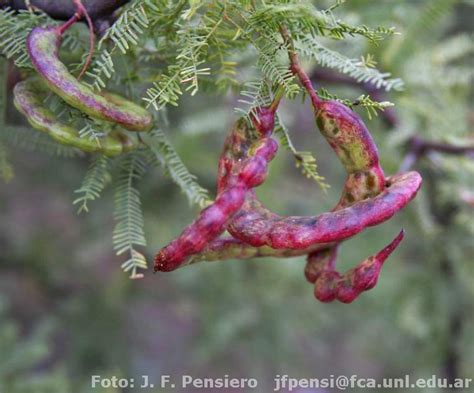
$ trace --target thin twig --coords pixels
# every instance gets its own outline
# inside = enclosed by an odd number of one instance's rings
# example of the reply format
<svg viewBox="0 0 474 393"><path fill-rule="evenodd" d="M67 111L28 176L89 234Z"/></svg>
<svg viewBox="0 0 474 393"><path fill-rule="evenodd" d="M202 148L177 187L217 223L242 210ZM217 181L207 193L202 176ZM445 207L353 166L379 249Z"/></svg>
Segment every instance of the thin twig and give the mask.
<svg viewBox="0 0 474 393"><path fill-rule="evenodd" d="M288 54L290 61L290 68L294 75L298 77L301 83L305 88L309 95L315 110L319 108L323 101L323 100L318 97L309 77L306 72L302 68L296 51L292 40L289 34L288 30L286 26L280 26L280 32L288 47Z"/></svg>
<svg viewBox="0 0 474 393"><path fill-rule="evenodd" d="M61 35L71 26L78 21L83 17L86 19L88 25L89 31L89 52L86 61L79 74L78 79L80 79L86 71L89 66L91 62L94 50L95 43L95 39L94 28L92 20L87 10L83 5L81 0L73 0L73 4L75 5L76 9L76 13L66 22L56 28L57 32Z"/></svg>
<svg viewBox="0 0 474 393"><path fill-rule="evenodd" d="M61 25L56 28L57 32L61 35L63 35L66 30L80 19L81 16L80 13L76 12L70 19Z"/></svg>
<svg viewBox="0 0 474 393"><path fill-rule="evenodd" d="M84 16L87 22L89 29L89 44L90 46L88 55L85 63L81 71L78 76L78 79L80 79L86 71L90 64L93 56L95 44L95 39L94 28L92 20L87 10L82 3L81 0L73 0L74 5L76 6L79 13Z"/></svg>

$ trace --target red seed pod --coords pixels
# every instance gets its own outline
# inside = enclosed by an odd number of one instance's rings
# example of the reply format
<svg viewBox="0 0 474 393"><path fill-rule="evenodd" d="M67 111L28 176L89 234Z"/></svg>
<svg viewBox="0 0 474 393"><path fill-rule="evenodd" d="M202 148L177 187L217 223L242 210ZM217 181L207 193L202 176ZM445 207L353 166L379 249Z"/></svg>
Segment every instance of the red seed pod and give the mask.
<svg viewBox="0 0 474 393"><path fill-rule="evenodd" d="M155 258L155 271L170 271L175 269L185 262L189 256L199 252L205 247L208 242L221 234L225 229L225 225L233 214L240 208L244 200L245 193L247 188L242 181L234 186L229 187L221 193L213 204L203 210L197 219L184 230L180 236L158 252Z"/></svg>
<svg viewBox="0 0 474 393"><path fill-rule="evenodd" d="M286 258L304 255L322 249L327 248L333 244L319 244L304 250L282 249L274 249L268 246L254 247L250 245L232 237L227 236L213 240L204 248L202 252L195 255L189 260L189 264L207 261L209 262L230 259L247 259L259 257Z"/></svg>
<svg viewBox="0 0 474 393"><path fill-rule="evenodd" d="M276 145L260 145L262 136L269 135L267 128L273 124L274 114L270 111L260 114L264 120L254 117L253 130L239 121L227 137L219 162L218 181L218 196L238 181L244 182L248 188L241 196L246 199L221 229L227 229L234 238L211 239L197 252L188 255L186 263L194 263L203 260L215 260L231 258L249 258L263 256L286 257L305 254L309 255L305 271L308 281L315 283L315 296L322 301L338 300L351 303L361 292L373 287L376 283L382 264L403 238L403 231L384 250L360 263L357 267L341 276L335 269L335 264L338 244L368 227L378 224L390 218L413 198L421 185L421 178L417 172L411 172L385 178L379 160L376 146L369 132L359 117L348 108L336 101L320 102L315 113L318 125L322 133L336 153L348 174L340 200L331 212L309 217L279 216L268 209L258 200L252 186L261 184L266 176L268 159L248 161L251 156L257 152L265 153L273 157L276 151Z"/></svg>
<svg viewBox="0 0 474 393"><path fill-rule="evenodd" d="M330 246L330 247L319 250L313 252L308 255L307 262L304 273L307 280L311 283L315 283L318 278L323 272L327 271L331 271L335 269L335 264L337 257L337 250L338 248L336 244L335 246Z"/></svg>
<svg viewBox="0 0 474 393"><path fill-rule="evenodd" d="M282 217L270 211L257 198L253 191L247 193L245 202L228 226L228 231L236 238L217 240L209 244L203 253L195 256L193 261L233 258L248 258L260 256L286 257L296 255L309 254L305 272L308 281L315 283L315 293L319 300L327 301L338 299L342 301L352 301L362 291L374 286L382 263L390 253L382 253L363 262L354 270L343 276L335 271L335 264L338 244L343 240L354 235L369 226L376 225L388 219L407 204L416 194L421 184L421 177L415 172L398 175L385 179L379 160L376 146L369 132L359 117L349 109L338 102L330 101L319 105L316 117L319 128L340 159L348 174L340 200L332 212L313 217ZM245 132L236 133L228 140L220 161L220 168L233 168L243 158L254 135L247 129ZM226 184L225 171L219 171L218 183L222 186ZM361 274L368 266L375 275ZM391 245L398 245L402 234ZM369 284L362 282L370 277Z"/></svg>
<svg viewBox="0 0 474 393"><path fill-rule="evenodd" d="M416 194L421 184L421 178L417 172L410 172L405 174L396 175L386 180L388 185L384 191L375 197L363 200L336 211L321 214L317 216L280 216L267 209L255 199L250 204L246 202L245 206L251 206L252 210L240 210L229 225L228 230L233 236L244 242L256 247L267 246L277 249L306 249L316 244L321 243L337 242L349 238L371 226L377 225L387 220L404 207Z"/></svg>
<svg viewBox="0 0 474 393"><path fill-rule="evenodd" d="M376 284L383 264L388 257L396 248L404 237L403 229L390 244L376 254L366 259L360 263L354 268L342 275L337 272L334 268L336 248L332 248L320 251L313 254L308 257L310 264L313 268L310 275L311 281L315 278L315 297L322 302L329 302L336 299L344 303L349 303L356 299L362 292L373 288Z"/></svg>
<svg viewBox="0 0 474 393"><path fill-rule="evenodd" d="M254 122L259 127L255 138L247 147L246 154L228 166L225 160L227 149L231 148L240 134L247 132L250 128L244 126L243 122L239 121L226 139L224 152L219 165L218 195L214 203L202 211L197 219L184 230L181 235L159 251L155 258L155 271L171 271L188 262L193 255L202 251L208 243L223 233L232 217L241 207L249 190L261 184L266 178L268 162L272 160L277 150L277 143L270 137L272 130L267 128L273 126L273 122L269 121L266 110L262 108L258 113L262 114L265 120L260 123Z"/></svg>
<svg viewBox="0 0 474 393"><path fill-rule="evenodd" d="M236 238L255 247L267 246L277 249L307 249L315 244L341 241L358 233L367 227L375 225L388 219L396 212L405 206L416 194L421 184L421 177L415 172L385 180L379 161L376 145L360 117L342 104L335 101L328 101L320 104L316 113L317 122L322 134L333 148L348 173L341 199L331 213L324 213L318 216L290 217L280 216L267 209L256 197L255 193L249 193L243 206L228 226L228 231ZM233 166L246 150L250 142L241 137L234 139L234 146L230 151L234 156L232 158L227 150L224 158L227 166ZM251 132L244 134L251 137Z"/></svg>

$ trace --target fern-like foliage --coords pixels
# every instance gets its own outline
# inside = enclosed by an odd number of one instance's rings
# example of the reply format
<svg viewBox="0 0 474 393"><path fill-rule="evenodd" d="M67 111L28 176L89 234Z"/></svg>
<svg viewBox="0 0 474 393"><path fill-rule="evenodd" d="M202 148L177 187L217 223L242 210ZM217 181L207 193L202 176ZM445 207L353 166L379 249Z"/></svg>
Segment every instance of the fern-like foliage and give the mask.
<svg viewBox="0 0 474 393"><path fill-rule="evenodd" d="M272 100L271 88L265 79L258 81L253 81L245 83L242 88L240 93L241 97L238 101L242 106L235 108L235 111L239 114L245 117L250 124L251 122L251 114L256 108L261 107L269 106Z"/></svg>
<svg viewBox="0 0 474 393"><path fill-rule="evenodd" d="M78 204L78 213L89 211L88 203L100 197L101 194L107 184L111 179L109 171L109 159L105 156L97 156L91 163L80 188L74 191L80 196L72 202L74 205Z"/></svg>
<svg viewBox="0 0 474 393"><path fill-rule="evenodd" d="M330 187L325 181L325 178L318 173L316 159L312 153L308 151L300 151L296 149L290 137L289 130L283 122L280 116L277 116L277 123L274 131L279 135L281 145L288 149L293 155L295 159L296 165L306 177L315 181L324 192Z"/></svg>
<svg viewBox="0 0 474 393"><path fill-rule="evenodd" d="M296 2L278 1L274 3L267 3L260 7L253 13L249 22L252 26L258 29L269 29L277 32L281 25L291 25L292 29L302 32L307 32L316 35L328 37L339 40L349 37L359 35L364 37L370 41L376 43L384 38L384 36L394 34L394 29L381 26L373 28L363 25L357 26L353 26L336 18L331 11L335 8L324 10L319 10L309 1L302 1Z"/></svg>
<svg viewBox="0 0 474 393"><path fill-rule="evenodd" d="M197 183L195 175L191 174L177 153L165 134L160 129L155 129L142 138L154 154L157 160L163 167L172 179L186 195L191 204L196 204L203 207L209 204L210 200L208 191Z"/></svg>
<svg viewBox="0 0 474 393"><path fill-rule="evenodd" d="M286 97L293 98L301 91L288 67L287 50L280 35L280 27L288 25L298 51L303 55L347 74L362 82L369 82L387 90L402 88L402 81L379 71L369 62L348 58L322 45L318 39L322 37L340 40L355 36L361 36L373 43L377 43L386 36L394 34L394 29L377 26L373 28L363 25L353 26L337 18L334 14L335 6L325 10L317 9L311 1L291 1L285 0L263 3L230 0L225 2L201 1L171 3L164 1L154 1L155 8L150 6L148 1L143 3L143 10L148 19L149 33L156 38L142 51L141 56L148 61L157 63L157 70L147 77L152 81L143 98L147 106L159 111L168 105L177 106L181 96L186 92L194 95L205 86L221 91L239 86L238 68L247 56L237 59L234 53L252 53L258 71L255 80L260 81L263 77L271 86L283 86ZM117 29L124 22L118 20ZM108 59L103 59L103 63L107 65ZM244 94L248 86L243 86Z"/></svg>
<svg viewBox="0 0 474 393"><path fill-rule="evenodd" d="M98 146L101 146L100 138L104 136L104 132L100 131L90 123L87 123L78 131L79 137L95 141Z"/></svg>
<svg viewBox="0 0 474 393"><path fill-rule="evenodd" d="M138 273L138 269L147 269L147 262L145 256L135 248L146 246L146 240L144 230L144 223L143 214L141 208L140 194L135 185L136 181L140 179L146 172L146 166L143 155L140 153L133 152L124 157L120 164L120 174L116 182L114 215L116 223L113 233L114 248L118 256L127 252L128 258L122 265L123 270L130 273L132 278L140 278L142 275Z"/></svg>
<svg viewBox="0 0 474 393"><path fill-rule="evenodd" d="M46 15L42 13L35 13L28 11L23 11L17 12L7 9L0 9L0 54L4 56L8 59L12 59L18 67L27 68L33 68L29 58L26 46L26 38L31 30L35 27L47 23L51 22L50 18Z"/></svg>
<svg viewBox="0 0 474 393"><path fill-rule="evenodd" d="M300 35L295 42L295 47L299 50L306 56L312 58L317 61L320 65L337 70L342 73L347 74L359 82L366 82L374 84L378 88L383 88L388 91L392 89L396 90L400 90L404 87L402 80L398 78L391 78L391 73L383 73L373 67L369 67L367 63L360 59L355 59L349 58L339 53L324 46L317 41L311 35Z"/></svg>
<svg viewBox="0 0 474 393"><path fill-rule="evenodd" d="M325 10L311 0L276 0L271 2L243 0L131 0L120 11L116 20L102 35L94 50L92 62L82 82L99 91L109 85L112 90L126 91L126 95L141 97L145 105L156 112L153 131L138 135L139 149L118 159L109 159L99 156L92 161L74 200L79 212L88 211L90 203L100 197L109 180L115 184L115 226L113 238L117 254L129 254L123 268L134 277L140 277L139 269L146 268L146 260L139 248L146 245L140 201L137 183L149 165L161 166L191 203L203 207L210 203L209 192L198 183L170 142L163 130L168 118L174 119L174 111L168 111L170 106L178 106L184 95L194 96L206 93L225 95L231 91L240 97L238 111L249 120L252 109L268 105L276 98L296 99L303 91L289 67L287 41L281 37L282 28L288 31L298 55L315 64L333 68L362 82L368 82L386 90L402 88L402 81L376 69L374 59L370 56L353 59L338 52L330 43L357 36L375 48L383 38L394 33L394 29L381 26L354 25L339 18L341 0ZM27 35L35 26L60 24L41 12L0 10L0 56L13 60L18 67L29 73L34 73L25 45ZM15 144L21 147L70 156L83 153L57 143L45 134L20 126L5 124L1 121L0 173L9 178L11 171L4 146ZM45 98L46 105L60 118L78 130L80 136L101 143L101 139L114 128L110 123L91 119L70 106L53 93ZM61 58L73 75L81 69L88 53L88 37L84 23L66 31L62 41ZM318 170L315 157L310 152L297 150L291 141L289 132L280 119L276 129L282 143L293 155L300 170L324 189L328 187ZM343 100L320 88L318 93L321 97L339 100L349 105L359 105L366 108L370 116L391 103L379 103L364 95L354 102ZM201 132L209 124L200 119L201 129L194 123L193 109L180 112L180 123L186 125L186 134ZM226 116L215 116L224 108L217 103L217 108L211 108L211 129L216 129ZM108 172L117 169L118 175L112 179ZM6 107L5 102L0 102L2 112ZM457 54L443 54L451 59Z"/></svg>
<svg viewBox="0 0 474 393"><path fill-rule="evenodd" d="M393 65L401 63L410 53L416 45L414 42L433 34L433 28L439 25L456 3L456 0L431 0L424 3L421 7L421 11L416 13L416 17L412 18L403 35L395 36L390 43L385 51L383 58L385 62ZM418 40L413 40L414 36Z"/></svg>
<svg viewBox="0 0 474 393"><path fill-rule="evenodd" d="M178 30L177 34L178 40L178 46L182 48L177 54L175 60L175 64L169 66L167 72L161 74L153 84L147 91L144 100L148 106L152 106L157 110L168 104L177 106L178 100L183 91L183 87L193 95L197 93L199 89L199 81L204 76L210 75L210 67L203 66L205 62L209 41L221 23L223 19L213 20L207 20L207 23L202 23L197 27L189 27Z"/></svg>
<svg viewBox="0 0 474 393"><path fill-rule="evenodd" d="M317 91L318 97L328 100L336 100L353 109L357 106L365 108L368 116L369 120L371 120L373 116L377 116L379 111L383 111L385 108L393 106L394 104L388 101L383 101L381 102L375 101L368 95L364 94L360 95L357 99L353 101L346 99L341 99L336 95L329 93L326 89L322 88Z"/></svg>
<svg viewBox="0 0 474 393"><path fill-rule="evenodd" d="M16 146L27 151L36 151L59 157L68 158L72 158L84 155L80 150L62 145L51 139L50 136L28 128L20 126L12 126L8 125L3 127L0 133L0 138L3 138L7 143L7 144Z"/></svg>
<svg viewBox="0 0 474 393"><path fill-rule="evenodd" d="M266 79L273 82L276 86L282 86L285 90L288 97L293 98L300 92L300 89L296 82L293 74L289 68L286 59L286 53L279 53L281 49L281 44L278 40L276 35L272 33L271 37L267 35L255 43L259 53L259 57L257 63Z"/></svg>
<svg viewBox="0 0 474 393"><path fill-rule="evenodd" d="M113 56L117 49L124 55L132 48L137 46L139 38L148 28L148 21L146 12L144 7L152 5L151 1L133 0L130 4L123 12L118 19L105 33L98 44L98 52L95 57L90 71L85 74L89 77L88 84L94 88L99 90L106 86L106 80L112 77L115 71L114 66ZM112 42L112 45L109 49L107 46L108 42Z"/></svg>

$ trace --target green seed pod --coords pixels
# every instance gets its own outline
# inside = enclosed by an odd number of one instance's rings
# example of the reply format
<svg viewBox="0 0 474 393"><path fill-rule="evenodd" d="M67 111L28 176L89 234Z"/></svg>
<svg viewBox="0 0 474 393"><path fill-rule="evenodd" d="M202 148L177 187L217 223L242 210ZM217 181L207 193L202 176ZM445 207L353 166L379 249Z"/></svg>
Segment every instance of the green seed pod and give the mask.
<svg viewBox="0 0 474 393"><path fill-rule="evenodd" d="M91 117L116 123L132 131L148 131L152 126L152 118L150 113L140 106L118 95L109 93L97 93L87 86L79 82L68 70L58 57L59 48L61 43L61 33L56 27L37 27L31 31L27 39L28 52L35 68L41 77L47 83L48 87L70 105Z"/></svg>
<svg viewBox="0 0 474 393"><path fill-rule="evenodd" d="M348 107L337 101L320 101L315 108L316 122L321 133L335 152L347 172L347 176L342 196L335 210L348 206L358 201L373 197L383 191L385 187L385 177L379 161L378 151L374 141L369 131L360 117Z"/></svg>
<svg viewBox="0 0 474 393"><path fill-rule="evenodd" d="M40 94L49 90L39 81L30 79L17 84L14 89L14 103L16 108L25 115L32 127L40 131L46 132L55 140L61 144L77 148L85 152L100 152L108 156L116 156L124 152L131 150L136 147L136 142L124 134L116 132L110 134L100 140L100 145L95 141L85 138L81 138L77 130L57 119L56 115L49 109L44 106L44 99Z"/></svg>

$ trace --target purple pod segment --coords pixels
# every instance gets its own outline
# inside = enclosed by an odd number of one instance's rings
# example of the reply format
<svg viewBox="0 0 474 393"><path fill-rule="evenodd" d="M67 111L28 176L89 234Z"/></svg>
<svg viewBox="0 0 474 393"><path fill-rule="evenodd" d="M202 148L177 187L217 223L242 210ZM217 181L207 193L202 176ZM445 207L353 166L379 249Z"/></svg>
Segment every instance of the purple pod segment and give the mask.
<svg viewBox="0 0 474 393"><path fill-rule="evenodd" d="M214 203L206 208L200 213L199 217L184 230L181 235L159 251L155 258L155 271L170 271L174 270L184 263L190 256L199 252L206 246L208 242L223 233L225 229L225 225L229 219L241 206L244 200L246 189L245 184L241 183L240 184L229 188L222 192L217 198Z"/></svg>
<svg viewBox="0 0 474 393"><path fill-rule="evenodd" d="M277 249L305 249L315 244L337 242L351 237L367 228L381 223L387 220L404 207L414 198L421 185L422 179L416 171L395 175L387 179L387 186L384 191L375 197L355 203L348 207L315 216L280 216L273 213L263 216L260 208L252 211L238 212L229 226L229 231L236 238L255 247L267 246Z"/></svg>
<svg viewBox="0 0 474 393"><path fill-rule="evenodd" d="M79 82L59 59L59 48L61 44L62 36L57 27L35 27L27 37L27 49L33 65L41 78L45 81L49 88L73 107L94 118L116 123L132 131L148 131L152 126L152 118L150 113L140 106L116 94L106 93L100 94L95 92L87 86Z"/></svg>
<svg viewBox="0 0 474 393"><path fill-rule="evenodd" d="M367 227L375 225L388 219L407 204L416 194L421 184L421 177L415 172L396 176L386 181L380 166L376 146L366 127L356 114L338 102L330 101L321 103L317 114L322 132L335 151L348 173L342 197L332 212L313 217L290 217L280 216L270 211L258 200L253 192L247 194L244 205L229 224L228 229L232 236L254 247L268 246L277 249L307 249L316 244L321 243L339 242L358 233ZM218 184L222 188L226 183L226 174L234 168L248 153L250 145L255 136L250 129L242 126L234 128L226 141L225 148L221 156Z"/></svg>
<svg viewBox="0 0 474 393"><path fill-rule="evenodd" d="M392 241L392 242L376 254L366 259L360 263L354 268L342 275L334 270L334 250L324 250L309 256L311 260L311 264L314 268L311 273L311 280L315 277L315 286L314 293L316 298L323 302L329 302L337 299L344 303L350 303L358 297L362 292L373 288L377 283L380 272L385 261L398 246L404 237L403 229Z"/></svg>
<svg viewBox="0 0 474 393"><path fill-rule="evenodd" d="M264 138L270 137L273 131L275 119L275 112L267 108L258 108L252 115L252 124L249 124L245 118L238 119L228 134L225 140L222 152L219 158L217 188L218 193L225 188L229 175L233 173L235 165L245 159L249 156L254 154L256 149L258 149L258 141ZM273 140L272 145L268 147L268 152L262 152L262 155L275 154L278 147L277 143Z"/></svg>
<svg viewBox="0 0 474 393"><path fill-rule="evenodd" d="M307 281L311 283L315 283L317 279L321 274L322 272L335 270L336 261L337 257L338 246L337 244L330 247L317 250L308 254L307 262L305 268L304 273Z"/></svg>
<svg viewBox="0 0 474 393"><path fill-rule="evenodd" d="M275 249L268 246L254 247L237 239L228 236L226 237L218 238L208 243L204 249L200 253L196 254L189 258L186 264L192 264L202 262L207 262L220 261L228 259L248 259L261 257L282 258L287 258L305 255L309 254L321 249L326 249L332 245L332 243L314 245L307 249L298 250L290 249Z"/></svg>
<svg viewBox="0 0 474 393"><path fill-rule="evenodd" d="M231 168L218 168L227 181L219 187L217 197L214 203L202 211L197 219L184 230L181 235L159 251L155 258L155 271L171 271L189 262L190 258L204 249L207 244L224 232L228 223L236 212L240 209L245 199L246 192L264 182L267 174L268 162L272 160L279 145L269 136L272 131L262 128L257 140L248 147L248 155ZM271 125L267 122L266 128Z"/></svg>

